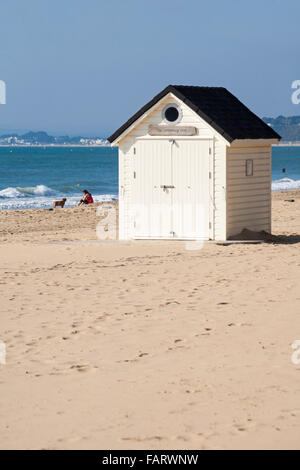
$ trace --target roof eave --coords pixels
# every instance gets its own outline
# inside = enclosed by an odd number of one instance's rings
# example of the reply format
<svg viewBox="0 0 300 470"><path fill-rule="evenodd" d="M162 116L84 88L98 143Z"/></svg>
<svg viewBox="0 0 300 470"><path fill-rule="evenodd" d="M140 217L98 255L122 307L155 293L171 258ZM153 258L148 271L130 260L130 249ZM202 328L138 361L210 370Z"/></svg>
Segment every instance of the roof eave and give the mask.
<svg viewBox="0 0 300 470"><path fill-rule="evenodd" d="M122 134L144 114L150 109L167 94L172 90L169 89L174 88L170 85L169 85L148 102L133 115L118 129L107 139L111 144L117 140Z"/></svg>

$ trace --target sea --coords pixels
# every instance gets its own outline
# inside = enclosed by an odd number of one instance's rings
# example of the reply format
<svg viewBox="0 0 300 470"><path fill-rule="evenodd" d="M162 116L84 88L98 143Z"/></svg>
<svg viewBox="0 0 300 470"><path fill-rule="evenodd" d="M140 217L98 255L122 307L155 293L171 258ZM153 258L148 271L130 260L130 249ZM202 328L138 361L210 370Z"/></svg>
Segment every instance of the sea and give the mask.
<svg viewBox="0 0 300 470"><path fill-rule="evenodd" d="M19 209L29 209L48 208L52 207L53 201L67 198L66 207L75 206L82 197L82 192L85 188L92 194L95 202L116 200L118 196L118 150L112 147L0 147L0 210Z"/></svg>
<svg viewBox="0 0 300 470"><path fill-rule="evenodd" d="M82 190L86 189L93 195L95 202L117 200L118 196L118 149L111 147L0 147L0 210L51 208L54 200L58 200L64 197L68 198L65 206L75 206L82 196ZM279 146L272 149L272 191L300 189L300 147L291 146L289 147Z"/></svg>

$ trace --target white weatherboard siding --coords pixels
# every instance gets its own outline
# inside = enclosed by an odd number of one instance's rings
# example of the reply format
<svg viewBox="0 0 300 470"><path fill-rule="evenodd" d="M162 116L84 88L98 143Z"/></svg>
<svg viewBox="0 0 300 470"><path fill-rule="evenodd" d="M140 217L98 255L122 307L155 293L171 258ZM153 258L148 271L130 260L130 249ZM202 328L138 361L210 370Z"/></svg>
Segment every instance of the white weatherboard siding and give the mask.
<svg viewBox="0 0 300 470"><path fill-rule="evenodd" d="M169 85L108 139L119 148L119 205L120 209L119 226L120 239L146 238L226 240L240 232L245 228L255 231L265 230L271 232L271 150L273 144L277 144L280 137L224 88ZM167 110L173 106L179 111Z"/></svg>
<svg viewBox="0 0 300 470"><path fill-rule="evenodd" d="M237 234L245 228L257 231L264 230L271 232L271 144L262 144L258 141L253 141L252 145L239 147L236 143L227 149L227 238ZM246 176L246 159L253 160L253 176Z"/></svg>
<svg viewBox="0 0 300 470"><path fill-rule="evenodd" d="M181 186L182 195L173 191L173 200L179 202L191 198L196 202L197 197L208 206L202 219L207 225L207 232L202 230L200 238L214 238L223 241L226 237L226 148L227 142L211 126L180 100L170 93L166 96L143 116L130 128L118 138L116 143L119 147L119 205L120 209L119 226L119 239L128 239L138 237L150 237L154 235L142 233L143 229L135 222L135 205L138 201L137 197L143 200L147 195L142 195L142 187L140 186L138 197L136 185L143 184L140 179L134 179L134 172L140 171L145 172L145 182L147 186L146 178L149 174L149 183L155 186L153 169L148 161L144 167L137 161L142 143L153 148L153 164L158 162L156 157L166 145L170 145L169 141L173 140L178 143L174 152L174 159L180 160L179 145L186 154L189 161L185 170L186 182L193 175L188 173L188 166L193 164L195 176L198 172L202 188L198 196L184 193ZM169 137L155 137L148 135L149 125L166 125L162 117L162 110L168 103L176 103L182 109L182 118L178 126L193 126L197 128L197 135L185 138ZM186 229L182 229L182 219L176 214L173 226L179 237L188 238ZM199 147L197 156L201 159L205 152L211 147L210 161L201 161L197 162L188 149L188 143L191 143L191 152L197 153L196 147L197 143ZM175 185L177 189L180 185L180 163L173 175L177 180ZM153 195L157 205L161 197L167 198L169 194ZM205 184L209 187L209 192L200 194ZM161 237L167 237L166 230L162 226ZM192 234L195 228L191 223L190 234ZM195 189L197 180L191 181ZM199 229L199 222L196 217L195 222ZM161 170L157 169L157 179ZM209 171L211 175L211 181L209 181ZM152 219L151 225L152 229L154 222ZM209 222L211 222L211 228L209 231ZM183 224L187 227L187 221ZM187 182L186 186L191 186Z"/></svg>

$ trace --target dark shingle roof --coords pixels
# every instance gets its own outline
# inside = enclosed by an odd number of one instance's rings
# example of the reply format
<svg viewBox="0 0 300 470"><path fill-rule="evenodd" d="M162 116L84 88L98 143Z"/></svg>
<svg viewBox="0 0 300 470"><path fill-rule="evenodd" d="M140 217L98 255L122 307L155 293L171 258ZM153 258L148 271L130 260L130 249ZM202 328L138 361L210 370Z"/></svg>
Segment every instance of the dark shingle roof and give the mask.
<svg viewBox="0 0 300 470"><path fill-rule="evenodd" d="M227 140L231 142L236 139L281 139L281 137L226 89L222 87L210 87L169 85L144 106L125 123L114 133L108 138L109 142L113 142L129 127L140 117L166 95L171 92L200 116Z"/></svg>

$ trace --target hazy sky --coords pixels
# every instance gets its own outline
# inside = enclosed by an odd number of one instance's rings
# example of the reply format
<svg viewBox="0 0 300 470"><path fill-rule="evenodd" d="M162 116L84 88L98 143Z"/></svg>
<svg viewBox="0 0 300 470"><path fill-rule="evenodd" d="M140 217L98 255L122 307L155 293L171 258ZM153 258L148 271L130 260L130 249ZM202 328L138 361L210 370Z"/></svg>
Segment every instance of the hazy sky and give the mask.
<svg viewBox="0 0 300 470"><path fill-rule="evenodd" d="M107 136L164 87L169 84L225 86L260 116L300 115L300 106L291 103L291 83L300 78L300 14L300 0L95 0L0 0L0 80L5 80L7 87L7 105L0 105L0 130L45 130L51 133L81 133Z"/></svg>

